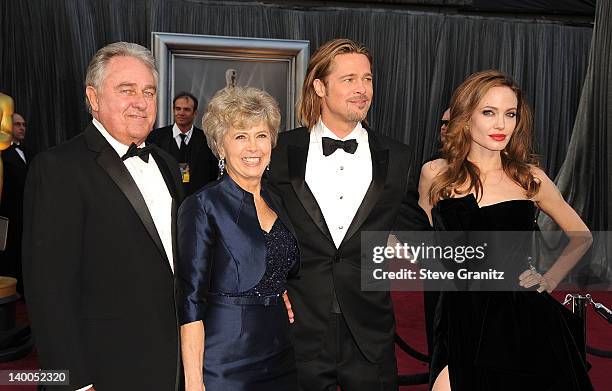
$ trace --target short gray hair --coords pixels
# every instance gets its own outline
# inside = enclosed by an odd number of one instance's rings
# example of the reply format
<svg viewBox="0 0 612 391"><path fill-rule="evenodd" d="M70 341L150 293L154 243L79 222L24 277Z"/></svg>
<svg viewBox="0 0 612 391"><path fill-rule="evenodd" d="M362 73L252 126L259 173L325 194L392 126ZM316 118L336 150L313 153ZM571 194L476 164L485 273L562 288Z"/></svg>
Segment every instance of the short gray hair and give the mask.
<svg viewBox="0 0 612 391"><path fill-rule="evenodd" d="M281 117L278 103L271 95L264 91L251 87L235 87L233 88L225 88L217 92L208 104L207 111L202 120L202 126L210 148L217 158L219 158L219 148L226 133L231 127L245 129L263 122L269 127L272 147L276 146Z"/></svg>
<svg viewBox="0 0 612 391"><path fill-rule="evenodd" d="M138 44L126 42L116 42L105 46L97 51L88 66L85 81L85 87L91 86L98 92L106 76L106 68L111 59L118 56L126 56L135 58L140 60L152 71L156 85L158 81L158 73L154 58L150 50ZM87 97L85 99L88 111L91 113L92 109Z"/></svg>

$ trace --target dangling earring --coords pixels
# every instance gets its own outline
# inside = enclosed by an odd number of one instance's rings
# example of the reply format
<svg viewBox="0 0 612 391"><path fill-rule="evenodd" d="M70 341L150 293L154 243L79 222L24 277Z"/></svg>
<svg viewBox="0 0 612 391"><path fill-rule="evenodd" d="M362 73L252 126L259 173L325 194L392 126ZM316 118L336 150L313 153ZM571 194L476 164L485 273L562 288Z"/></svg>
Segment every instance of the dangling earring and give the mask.
<svg viewBox="0 0 612 391"><path fill-rule="evenodd" d="M219 170L218 178L222 177L224 173L225 163L225 158L219 158L218 162L218 166Z"/></svg>
<svg viewBox="0 0 612 391"><path fill-rule="evenodd" d="M269 171L270 169L271 160L266 167L266 171Z"/></svg>

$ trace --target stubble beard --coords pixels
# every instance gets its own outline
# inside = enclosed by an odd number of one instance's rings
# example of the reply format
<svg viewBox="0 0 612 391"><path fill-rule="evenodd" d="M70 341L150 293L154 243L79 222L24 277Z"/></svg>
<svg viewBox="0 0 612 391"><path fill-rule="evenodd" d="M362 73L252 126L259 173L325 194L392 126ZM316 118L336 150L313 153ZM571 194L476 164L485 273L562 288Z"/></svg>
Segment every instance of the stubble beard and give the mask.
<svg viewBox="0 0 612 391"><path fill-rule="evenodd" d="M353 122L357 123L363 121L366 117L369 110L369 106L368 108L363 111L364 112L349 111L348 115L348 119Z"/></svg>
<svg viewBox="0 0 612 391"><path fill-rule="evenodd" d="M370 106L369 104L361 111L349 110L348 115L348 119L351 121L355 122L355 123L363 121L368 115L368 111L370 110Z"/></svg>

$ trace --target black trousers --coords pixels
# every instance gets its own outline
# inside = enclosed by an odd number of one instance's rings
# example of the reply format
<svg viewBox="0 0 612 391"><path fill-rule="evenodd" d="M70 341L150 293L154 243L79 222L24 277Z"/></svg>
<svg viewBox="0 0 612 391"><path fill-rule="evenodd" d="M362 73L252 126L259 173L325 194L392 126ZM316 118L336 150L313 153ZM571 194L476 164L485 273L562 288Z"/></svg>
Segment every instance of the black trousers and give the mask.
<svg viewBox="0 0 612 391"><path fill-rule="evenodd" d="M299 386L301 391L337 391L338 386L344 391L398 391L397 374L397 365L395 355L394 345L392 340L388 349L389 354L381 362L375 363L370 362L363 356L350 332L342 314L331 313L322 351L315 359L297 362Z"/></svg>

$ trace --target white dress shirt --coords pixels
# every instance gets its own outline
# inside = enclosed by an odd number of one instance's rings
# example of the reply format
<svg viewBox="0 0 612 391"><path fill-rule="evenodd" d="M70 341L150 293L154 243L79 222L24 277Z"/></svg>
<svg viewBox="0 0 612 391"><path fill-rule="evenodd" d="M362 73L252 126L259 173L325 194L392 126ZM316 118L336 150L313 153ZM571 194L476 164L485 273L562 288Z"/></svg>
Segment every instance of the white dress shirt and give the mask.
<svg viewBox="0 0 612 391"><path fill-rule="evenodd" d="M123 162L134 180L144 199L148 209L151 215L169 261L172 271L174 267L172 251L172 235L171 231L172 205L172 198L165 182L153 155L151 155L149 161L145 162L137 156L126 159ZM129 147L122 144L111 136L100 123L94 118L92 122L121 158L127 151Z"/></svg>
<svg viewBox="0 0 612 391"><path fill-rule="evenodd" d="M177 145L180 150L181 140L180 134L183 134L179 127L178 127L176 123L172 126L173 137ZM194 128L192 124L190 129L186 132L185 143L188 144L193 133Z"/></svg>
<svg viewBox="0 0 612 391"><path fill-rule="evenodd" d="M310 142L307 159L305 175L305 181L316 199L337 249L346 235L347 230L364 198L372 179L372 164L367 132L360 123L343 139L338 137L320 121L310 130ZM322 148L322 137L327 137L339 140L355 139L358 144L357 149L353 155L340 149L328 156L324 156Z"/></svg>

